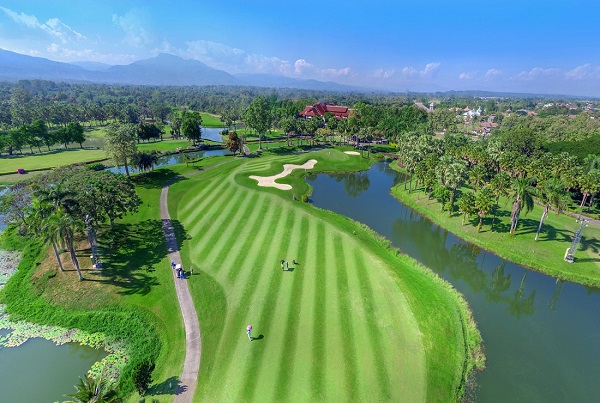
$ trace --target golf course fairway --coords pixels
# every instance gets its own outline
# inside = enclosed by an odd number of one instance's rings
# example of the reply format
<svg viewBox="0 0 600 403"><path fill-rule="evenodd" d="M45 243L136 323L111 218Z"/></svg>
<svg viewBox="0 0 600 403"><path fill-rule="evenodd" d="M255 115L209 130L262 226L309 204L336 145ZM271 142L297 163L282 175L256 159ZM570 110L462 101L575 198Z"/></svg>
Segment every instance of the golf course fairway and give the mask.
<svg viewBox="0 0 600 403"><path fill-rule="evenodd" d="M409 401L413 402L458 400L463 393L466 375L472 365L470 344L480 336L470 322L465 302L452 288L413 260L388 248L386 243L367 228L346 218L293 199L292 195L305 193L308 188L301 178L304 170L297 170L277 182L292 184L292 190L259 187L250 175L268 176L281 172L283 164L302 164L312 158L318 161L310 172L341 170L347 161L348 169L355 170L357 157L335 150L322 150L304 154L234 159L178 181L171 186L168 199L171 218L181 224L184 232L177 235L184 267L194 272L187 280L198 313L202 337L202 356L195 401ZM251 342L246 333L246 325L253 325ZM281 259L288 262L289 269L281 270Z"/></svg>

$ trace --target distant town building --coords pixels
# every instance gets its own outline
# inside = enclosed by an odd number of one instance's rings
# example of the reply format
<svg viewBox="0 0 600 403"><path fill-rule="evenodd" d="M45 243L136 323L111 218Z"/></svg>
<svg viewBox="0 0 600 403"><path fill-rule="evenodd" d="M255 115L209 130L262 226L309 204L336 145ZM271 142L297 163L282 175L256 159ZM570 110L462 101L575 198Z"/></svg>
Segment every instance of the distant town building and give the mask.
<svg viewBox="0 0 600 403"><path fill-rule="evenodd" d="M339 120L343 118L348 118L350 114L349 108L345 106L341 106L333 105L327 102L322 102L312 105L306 106L302 112L300 112L300 116L306 118L311 119L316 116L323 117L326 113L330 113L334 116Z"/></svg>

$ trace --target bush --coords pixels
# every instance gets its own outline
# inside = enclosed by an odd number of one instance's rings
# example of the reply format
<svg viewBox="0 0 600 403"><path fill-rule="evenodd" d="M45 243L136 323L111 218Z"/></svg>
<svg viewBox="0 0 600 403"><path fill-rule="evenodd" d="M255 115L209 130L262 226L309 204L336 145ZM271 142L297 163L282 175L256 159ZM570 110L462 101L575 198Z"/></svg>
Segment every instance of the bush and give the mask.
<svg viewBox="0 0 600 403"><path fill-rule="evenodd" d="M97 163L93 163L86 165L87 169L94 171L100 171L106 169L106 167L103 163L99 162L95 162Z"/></svg>
<svg viewBox="0 0 600 403"><path fill-rule="evenodd" d="M310 197L306 194L304 194L301 196L301 200L304 202L308 202L309 198Z"/></svg>

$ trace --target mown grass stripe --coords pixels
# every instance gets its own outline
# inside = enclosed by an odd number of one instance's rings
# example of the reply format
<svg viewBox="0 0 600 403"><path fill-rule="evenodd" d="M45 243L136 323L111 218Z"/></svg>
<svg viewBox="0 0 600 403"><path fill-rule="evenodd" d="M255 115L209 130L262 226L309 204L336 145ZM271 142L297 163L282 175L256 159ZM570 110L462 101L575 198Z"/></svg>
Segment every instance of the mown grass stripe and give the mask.
<svg viewBox="0 0 600 403"><path fill-rule="evenodd" d="M326 272L327 268L322 264L326 258L326 252L324 248L326 227L324 223L319 223L317 234L317 240L315 253L317 257L317 262L322 262L315 267L314 285L315 295L313 310L313 321L312 328L313 338L312 359L313 363L311 374L310 392L312 396L313 400L326 400L325 387L326 343L327 338L326 325L327 294L326 291Z"/></svg>
<svg viewBox="0 0 600 403"><path fill-rule="evenodd" d="M185 195L188 195L188 200L185 200L183 205L178 208L179 211L182 216L188 216L191 214L189 213L196 214L199 199L202 200L208 196L206 195L215 195L215 189L225 184L225 182L216 178L209 182L199 181L194 178L194 182L193 186L196 193L189 192ZM185 185L189 185L186 182Z"/></svg>
<svg viewBox="0 0 600 403"><path fill-rule="evenodd" d="M350 300L347 271L351 268L348 264L346 257L348 253L347 246L343 243L339 233L333 237L333 247L336 254L336 279L337 297L339 304L339 309L340 329L342 333L342 345L346 383L347 399L351 401L358 401L358 390L360 389L358 373L359 367L357 360L356 345L356 341L354 332L353 315L350 305Z"/></svg>
<svg viewBox="0 0 600 403"><path fill-rule="evenodd" d="M268 289L269 291L260 310L260 324L261 322L260 332L269 335L274 322L273 317L277 306L276 304L281 288L282 280L281 276L286 273L275 272L276 275L272 275ZM257 380L263 367L263 361L265 354L265 348L260 348L253 358L253 364L257 370L248 373L242 388L242 393L241 397L247 398L251 401L256 390ZM278 252L277 256L285 256L290 254L285 252L290 250L290 229L294 229L294 214L288 214L284 224L285 234L280 240Z"/></svg>
<svg viewBox="0 0 600 403"><path fill-rule="evenodd" d="M291 387L291 379L293 372L298 338L300 334L299 323L300 311L298 302L302 300L304 285L306 279L304 265L306 264L308 251L306 246L299 241L298 244L299 249L298 258L298 267L294 272L294 277L292 287L287 304L287 317L284 329L284 333L286 336L286 343L283 345L285 350L280 353L279 368L277 375L275 395L274 401L283 401L288 400L289 394ZM309 219L303 215L299 228L301 240L309 233Z"/></svg>
<svg viewBox="0 0 600 403"><path fill-rule="evenodd" d="M361 287L360 291L364 305L365 312L367 312L365 319L369 335L368 339L370 344L370 348L375 362L376 377L379 387L373 389L380 391L381 395L376 397L371 397L375 400L387 400L391 399L391 387L389 375L384 364L386 362L383 348L381 344L381 336L380 331L375 314L377 310L374 303L375 297L372 284L364 260L364 256L358 248L354 248L354 259L356 263L358 275Z"/></svg>
<svg viewBox="0 0 600 403"><path fill-rule="evenodd" d="M259 272L251 272L247 282L240 291L241 296L240 302L237 306L229 305L229 312L224 331L222 340L219 344L217 355L220 361L219 371L211 375L212 384L211 388L219 393L223 391L223 383L230 379L236 379L237 386L241 383L235 376L231 378L229 374L231 366L234 365L239 372L241 368L246 368L248 363L233 363L231 358L241 356L237 351L242 343L249 343L243 334L243 329L250 319L248 314L251 310L255 312L253 308L255 301L260 295L259 291L268 289L265 284L257 288L258 283L267 282L275 273L269 270L262 270ZM284 211L280 208L276 210L273 220L279 222ZM236 376L245 377L245 374L236 374ZM233 395L235 397L235 391L229 390ZM251 316L256 317L259 316L255 313ZM258 260L259 254L256 254Z"/></svg>
<svg viewBox="0 0 600 403"><path fill-rule="evenodd" d="M312 350L314 343L319 341L313 339L313 324L314 308L316 291L314 287L316 273L322 265L319 259L315 252L317 251L318 232L320 228L320 221L316 220L310 215L308 232L302 242L306 251L306 261L301 261L301 268L304 277L303 282L303 290L302 297L297 306L302 308L299 313L298 322L295 331L299 336L295 352L296 361L292 363L293 370L290 382L290 386L287 393L291 400L299 401L310 400L311 394L311 374L314 364L312 360Z"/></svg>
<svg viewBox="0 0 600 403"><path fill-rule="evenodd" d="M235 206L232 199L237 198L237 194L233 197L227 197L227 189L229 186L222 186L215 188L214 194L206 198L201 202L196 205L196 209L192 214L188 215L188 222L190 222L189 231L191 233L196 233L200 231L198 227L203 226L207 226L208 223L213 224L217 221L224 221L229 217L225 216L229 213L228 207L232 205Z"/></svg>
<svg viewBox="0 0 600 403"><path fill-rule="evenodd" d="M226 253L228 249L230 255L226 258L231 260L231 264L223 267L222 281L225 286L236 288L236 281L241 271L246 271L253 272L261 268L266 270L264 262L257 264L258 257L247 252L259 249L263 243L263 240L268 234L273 232L277 224L273 218L274 212L279 209L272 207L264 198L255 204L252 214L254 219L248 224L245 232L234 234L234 239L230 242L226 242L223 246L223 252ZM241 245L236 244L236 239L245 239ZM231 245L235 245L235 254L232 255ZM218 261L224 261L219 254L216 259Z"/></svg>
<svg viewBox="0 0 600 403"><path fill-rule="evenodd" d="M207 269L214 274L214 261L211 256L215 254L214 245L221 242L222 238L231 236L239 233L246 223L248 218L248 214L258 199L260 195L240 192L236 195L231 197L231 199L236 198L244 207L237 209L230 209L227 214L223 213L222 216L216 219L212 216L207 216L203 219L211 223L208 229L202 234L196 234L197 238L201 240L200 244L195 247L194 255L196 259L204 261L211 268ZM229 227L230 231L223 231L223 225L231 225L233 222L234 228Z"/></svg>
<svg viewBox="0 0 600 403"><path fill-rule="evenodd" d="M189 223L195 224L199 221L198 217L204 218L209 214L209 210L215 210L215 207L219 208L222 203L222 201L226 194L228 189L231 185L228 181L216 187L210 192L199 198L194 198L193 202L196 206L195 210L187 215ZM222 208L216 211L223 211ZM219 214L210 214L212 215L216 216Z"/></svg>

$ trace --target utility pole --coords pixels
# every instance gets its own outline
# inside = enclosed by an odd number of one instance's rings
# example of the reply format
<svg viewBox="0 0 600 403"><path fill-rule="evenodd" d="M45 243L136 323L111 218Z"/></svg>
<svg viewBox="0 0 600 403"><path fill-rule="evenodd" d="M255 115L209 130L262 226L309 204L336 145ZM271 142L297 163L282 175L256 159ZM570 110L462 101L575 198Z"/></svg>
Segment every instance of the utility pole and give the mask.
<svg viewBox="0 0 600 403"><path fill-rule="evenodd" d="M583 219L579 218L575 221L581 224L575 235L571 245L565 252L564 260L570 263L574 263L574 255L581 240L582 234L582 229L588 225L589 221L588 219Z"/></svg>

